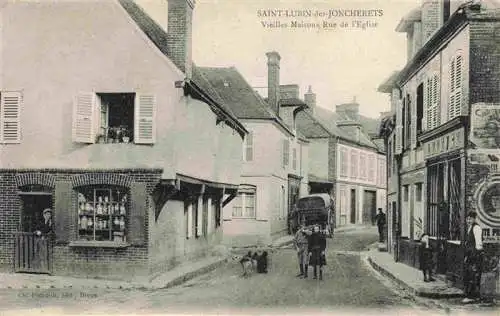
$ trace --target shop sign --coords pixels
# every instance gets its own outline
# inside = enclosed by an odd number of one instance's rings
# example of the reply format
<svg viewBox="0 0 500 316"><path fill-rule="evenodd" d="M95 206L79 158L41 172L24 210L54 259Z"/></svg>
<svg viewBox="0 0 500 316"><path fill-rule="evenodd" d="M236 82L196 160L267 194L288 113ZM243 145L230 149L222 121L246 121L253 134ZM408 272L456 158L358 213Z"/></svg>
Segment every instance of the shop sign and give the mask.
<svg viewBox="0 0 500 316"><path fill-rule="evenodd" d="M462 148L464 144L464 139L463 135L464 133L463 128L461 128L444 135L443 135L425 143L424 146L424 156L426 159L456 150Z"/></svg>
<svg viewBox="0 0 500 316"><path fill-rule="evenodd" d="M471 127L470 140L477 148L495 150L500 149L500 104L494 104L478 103L471 106Z"/></svg>
<svg viewBox="0 0 500 316"><path fill-rule="evenodd" d="M478 215L478 218L484 229L489 228L495 229L500 228L500 173L494 173L496 174L491 174L480 182L478 184L475 191L474 198ZM495 230L495 234L496 236L499 230Z"/></svg>

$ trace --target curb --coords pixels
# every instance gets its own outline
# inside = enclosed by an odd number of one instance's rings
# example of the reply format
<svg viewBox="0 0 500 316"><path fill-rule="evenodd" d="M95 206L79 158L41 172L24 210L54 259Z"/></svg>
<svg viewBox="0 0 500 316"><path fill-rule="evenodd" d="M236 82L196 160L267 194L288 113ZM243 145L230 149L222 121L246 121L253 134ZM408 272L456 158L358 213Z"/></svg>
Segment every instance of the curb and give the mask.
<svg viewBox="0 0 500 316"><path fill-rule="evenodd" d="M184 274L168 282L164 285L151 285L145 288L148 289L165 289L177 286L190 280L194 278L212 271L219 267L228 262L229 258L224 258L220 260L205 266L198 269Z"/></svg>
<svg viewBox="0 0 500 316"><path fill-rule="evenodd" d="M435 292L430 292L423 290L418 289L410 285L403 281L387 270L383 268L379 265L368 255L367 259L370 264L373 268L384 276L387 277L412 294L416 296L435 299L452 298L457 298L464 296L461 294L443 293Z"/></svg>
<svg viewBox="0 0 500 316"><path fill-rule="evenodd" d="M153 290L170 288L179 285L199 276L207 273L219 267L228 262L229 258L226 257L199 268L193 271L190 271L179 276L171 280L166 282L166 284L155 284L155 282L143 283L125 283L127 282L120 283L108 283L109 280L94 280L103 282L99 285L95 284L70 284L65 282L61 284L37 284L33 282L25 282L29 284L21 284L13 286L5 285L0 286L0 290L24 290L28 289L33 290L44 290L49 289L54 290L67 289L80 290L84 289L88 290L93 289L106 289L129 290ZM113 282L117 281L109 281Z"/></svg>

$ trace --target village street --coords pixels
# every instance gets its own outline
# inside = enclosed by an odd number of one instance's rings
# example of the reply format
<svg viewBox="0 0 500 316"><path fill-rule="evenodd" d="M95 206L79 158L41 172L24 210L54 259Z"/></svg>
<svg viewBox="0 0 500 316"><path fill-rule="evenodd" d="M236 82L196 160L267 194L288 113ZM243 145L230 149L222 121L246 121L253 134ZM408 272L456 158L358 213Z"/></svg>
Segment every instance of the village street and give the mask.
<svg viewBox="0 0 500 316"><path fill-rule="evenodd" d="M46 311L59 311L65 313L99 312L106 313L159 313L194 312L212 313L229 311L235 309L253 310L257 307L281 312L320 308L330 311L342 311L362 308L366 308L373 312L401 309L416 308L413 300L401 292L396 291L388 282L376 275L358 253L377 240L374 229L363 230L336 234L333 240L328 240L327 265L323 282L310 278L306 280L295 277L298 269L295 252L291 247L276 250L272 255L272 262L268 275L254 275L247 279L241 278L241 270L237 262L233 261L218 269L174 288L153 291L147 290L58 290L4 290L0 292L1 309L5 311L20 308L42 308Z"/></svg>

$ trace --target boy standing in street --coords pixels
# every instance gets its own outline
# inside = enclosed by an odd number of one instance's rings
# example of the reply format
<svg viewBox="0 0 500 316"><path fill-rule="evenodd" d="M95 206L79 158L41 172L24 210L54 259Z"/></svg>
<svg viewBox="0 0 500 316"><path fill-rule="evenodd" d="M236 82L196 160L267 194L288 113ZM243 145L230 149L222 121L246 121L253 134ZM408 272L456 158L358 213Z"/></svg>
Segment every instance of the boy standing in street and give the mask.
<svg viewBox="0 0 500 316"><path fill-rule="evenodd" d="M301 276L307 277L308 269L308 240L306 235L305 226L302 222L300 226L295 235L294 242L297 253L298 260L300 269L300 273L296 277L303 277Z"/></svg>
<svg viewBox="0 0 500 316"><path fill-rule="evenodd" d="M384 229L386 222L386 215L382 212L382 208L378 208L379 212L375 217L376 223L378 228L379 236L379 242L383 242L384 240Z"/></svg>

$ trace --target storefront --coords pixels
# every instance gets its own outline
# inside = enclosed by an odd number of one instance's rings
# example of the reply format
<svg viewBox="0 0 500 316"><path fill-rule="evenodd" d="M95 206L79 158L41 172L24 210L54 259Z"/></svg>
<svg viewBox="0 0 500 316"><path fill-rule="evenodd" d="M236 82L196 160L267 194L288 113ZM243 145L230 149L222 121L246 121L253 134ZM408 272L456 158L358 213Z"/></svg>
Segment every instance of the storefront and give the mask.
<svg viewBox="0 0 500 316"><path fill-rule="evenodd" d="M221 221L221 209L235 194L237 186L208 182L179 175L174 179L169 180L161 179L162 174L160 169L138 170L87 171L63 170L2 171L0 175L3 183L2 199L11 210L0 215L2 221L8 223L5 228L11 227L13 234L2 234L0 253L3 264L13 267L13 272L29 272L128 280L144 279L169 269L183 261L206 255L211 248L222 240ZM48 208L53 212L53 236L48 236L41 256L39 250L41 244L33 233L43 219L42 211Z"/></svg>

